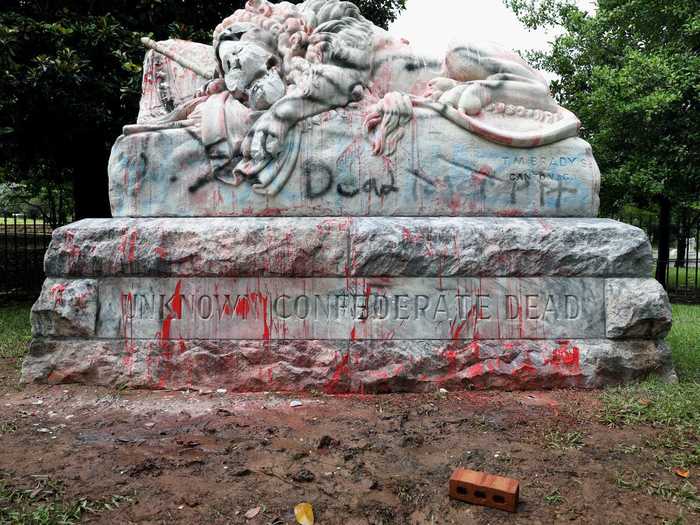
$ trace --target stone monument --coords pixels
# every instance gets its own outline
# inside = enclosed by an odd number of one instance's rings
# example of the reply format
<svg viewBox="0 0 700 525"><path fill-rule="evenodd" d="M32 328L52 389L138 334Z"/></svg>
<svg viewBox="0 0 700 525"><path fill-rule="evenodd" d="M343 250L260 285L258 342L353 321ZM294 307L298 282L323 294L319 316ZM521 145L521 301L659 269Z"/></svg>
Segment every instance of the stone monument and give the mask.
<svg viewBox="0 0 700 525"><path fill-rule="evenodd" d="M308 0L300 5L253 0L216 27L212 46L174 40L147 44L138 124L126 126L114 146L108 168L113 219L86 219L55 231L44 262L48 278L31 314L34 337L22 371L24 381L162 388L226 388L232 391L324 391L330 393L362 393L477 388L529 389L559 387L593 388L655 374L670 380L675 376L664 338L672 323L667 295L651 275L653 259L649 241L641 229L598 218L600 174L589 145L577 136L580 121L551 98L546 80L517 55L491 44L454 45L444 57L427 57L363 19L355 5L337 0Z"/></svg>

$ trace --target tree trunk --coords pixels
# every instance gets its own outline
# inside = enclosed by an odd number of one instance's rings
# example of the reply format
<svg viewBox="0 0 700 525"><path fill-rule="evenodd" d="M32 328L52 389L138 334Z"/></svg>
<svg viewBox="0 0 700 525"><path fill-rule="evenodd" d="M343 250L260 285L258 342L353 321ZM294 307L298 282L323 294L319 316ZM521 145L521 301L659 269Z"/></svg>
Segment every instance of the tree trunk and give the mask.
<svg viewBox="0 0 700 525"><path fill-rule="evenodd" d="M659 225L658 259L656 269L656 279L666 287L667 283L666 278L669 261L671 222L671 214L672 204L669 198L663 196L660 198Z"/></svg>
<svg viewBox="0 0 700 525"><path fill-rule="evenodd" d="M83 149L81 157L75 167L73 174L74 220L78 220L86 218L111 218L111 213L108 194L108 182L107 169L109 157L109 148L105 148L104 144L99 141L91 141L90 146Z"/></svg>
<svg viewBox="0 0 700 525"><path fill-rule="evenodd" d="M686 258L687 236L687 232L682 226L679 230L679 233L677 241L677 255L675 265L675 267L680 268L684 268L686 265Z"/></svg>
<svg viewBox="0 0 700 525"><path fill-rule="evenodd" d="M679 268L685 268L686 266L687 250L688 240L690 236L690 226L691 220L687 209L683 208L680 214L679 225L677 240L677 254L675 266Z"/></svg>

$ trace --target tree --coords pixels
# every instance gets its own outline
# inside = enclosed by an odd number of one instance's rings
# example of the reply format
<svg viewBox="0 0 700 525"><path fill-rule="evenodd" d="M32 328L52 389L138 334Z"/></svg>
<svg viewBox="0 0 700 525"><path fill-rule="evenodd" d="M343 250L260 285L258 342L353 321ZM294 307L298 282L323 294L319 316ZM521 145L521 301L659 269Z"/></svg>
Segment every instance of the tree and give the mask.
<svg viewBox="0 0 700 525"><path fill-rule="evenodd" d="M697 146L700 136L700 0L599 0L596 13L588 14L579 9L573 0L504 0L528 28L559 27L561 31L547 52L528 53L528 58L538 66L559 75L552 85L553 93L560 103L575 112L581 120L583 136L590 142L603 174L601 197L604 212L615 212L628 202L642 206L657 205L660 227L657 278L664 283L669 254L671 217L673 212L680 213L696 208L700 199L700 150Z"/></svg>
<svg viewBox="0 0 700 525"><path fill-rule="evenodd" d="M110 148L124 124L134 122L138 109L142 63L145 52L140 43L140 37L148 35L155 39L180 38L210 43L212 30L222 19L244 5L244 0L6 0L0 13L0 134L0 183L30 183L36 187L63 187L66 181L72 182L75 218L110 216L106 172ZM404 6L404 0L361 1L357 2L368 18L385 27Z"/></svg>

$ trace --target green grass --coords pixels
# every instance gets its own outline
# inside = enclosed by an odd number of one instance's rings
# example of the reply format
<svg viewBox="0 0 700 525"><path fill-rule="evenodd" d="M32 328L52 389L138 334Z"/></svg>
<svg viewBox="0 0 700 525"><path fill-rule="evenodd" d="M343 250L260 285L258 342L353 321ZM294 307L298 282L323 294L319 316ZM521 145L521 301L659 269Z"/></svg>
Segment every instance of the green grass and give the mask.
<svg viewBox="0 0 700 525"><path fill-rule="evenodd" d="M546 447L551 449L564 451L568 450L581 449L584 445L584 437L582 433L577 431L565 432L556 431L548 432L544 437L544 442Z"/></svg>
<svg viewBox="0 0 700 525"><path fill-rule="evenodd" d="M84 498L80 498L73 501L67 501L63 494L63 486L61 482L53 480L45 476L31 476L29 480L21 481L11 480L7 474L0 473L0 523L5 524L30 525L66 525L77 524L87 515L93 515L117 509L122 505L131 503L135 500L130 497L116 495L109 498L95 501Z"/></svg>
<svg viewBox="0 0 700 525"><path fill-rule="evenodd" d="M700 275L694 266L694 261L690 268L676 268L672 266L668 269L667 276L668 285L670 289L677 288L696 288L700 287ZM696 274L697 276L697 283L696 280Z"/></svg>
<svg viewBox="0 0 700 525"><path fill-rule="evenodd" d="M640 454L646 449L660 467L660 471L672 472L678 469L685 469L695 472L700 464L700 306L673 305L674 327L668 338L679 379L678 384L665 384L657 380L648 380L640 384L608 389L602 396L603 406L601 420L609 425L641 425L652 426L660 431L654 437L646 441L643 446L623 447L623 453ZM686 480L675 479L671 482L665 481L656 475L633 473L618 474L615 481L618 487L659 497L695 511L700 511L700 496L694 485ZM682 519L675 523L684 523Z"/></svg>
<svg viewBox="0 0 700 525"><path fill-rule="evenodd" d="M678 384L664 384L657 380L649 380L640 384L608 389L603 395L603 421L609 424L651 424L668 428L684 434L690 432L700 436L700 306L674 305L673 310L674 323L673 328L667 340L671 347L675 366L680 380Z"/></svg>
<svg viewBox="0 0 700 525"><path fill-rule="evenodd" d="M674 326L667 340L672 350L674 363L681 382L700 382L700 306L694 305L673 305L673 314Z"/></svg>
<svg viewBox="0 0 700 525"><path fill-rule="evenodd" d="M688 481L673 484L662 481L658 481L641 475L635 471L627 474L617 473L615 481L617 486L623 489L643 492L651 496L659 497L670 502L683 505L695 511L700 510L700 499L694 485Z"/></svg>
<svg viewBox="0 0 700 525"><path fill-rule="evenodd" d="M23 356L27 351L29 342L31 338L31 329L29 319L31 304L17 304L13 305L5 306L0 307L0 358L18 358Z"/></svg>
<svg viewBox="0 0 700 525"><path fill-rule="evenodd" d="M694 260L690 262L689 267L681 268L677 268L671 263L667 270L667 285L670 290L677 289L683 289L687 288L691 290L698 288L700 288L700 269L696 270ZM650 276L655 278L656 272L656 265L654 265Z"/></svg>

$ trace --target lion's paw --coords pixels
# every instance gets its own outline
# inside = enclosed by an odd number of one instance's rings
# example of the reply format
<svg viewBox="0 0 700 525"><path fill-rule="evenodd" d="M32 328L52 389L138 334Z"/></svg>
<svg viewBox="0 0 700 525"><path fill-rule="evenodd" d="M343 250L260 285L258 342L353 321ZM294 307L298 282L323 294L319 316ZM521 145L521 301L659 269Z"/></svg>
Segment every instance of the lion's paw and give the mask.
<svg viewBox="0 0 700 525"><path fill-rule="evenodd" d="M440 99L444 93L457 86L459 83L452 79L444 77L437 77L429 81L423 94L424 97L436 101Z"/></svg>
<svg viewBox="0 0 700 525"><path fill-rule="evenodd" d="M491 92L488 88L478 83L467 82L459 84L450 89L440 96L439 101L441 103L454 108L461 112L471 116L479 114L492 100Z"/></svg>

